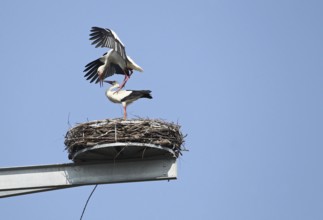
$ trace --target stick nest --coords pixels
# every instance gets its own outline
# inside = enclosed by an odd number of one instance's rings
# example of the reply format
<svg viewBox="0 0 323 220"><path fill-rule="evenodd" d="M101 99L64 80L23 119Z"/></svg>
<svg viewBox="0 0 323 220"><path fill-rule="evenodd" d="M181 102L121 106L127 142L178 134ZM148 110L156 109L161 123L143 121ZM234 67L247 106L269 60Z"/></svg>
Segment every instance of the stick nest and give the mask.
<svg viewBox="0 0 323 220"><path fill-rule="evenodd" d="M170 123L161 120L143 119L128 120L116 119L107 119L103 120L92 121L79 124L69 130L66 134L64 143L69 154L70 160L74 154L80 150L97 145L114 143L119 142L145 143L157 145L172 149L177 157L180 155L183 148L184 140L185 136L181 133L179 124Z"/></svg>

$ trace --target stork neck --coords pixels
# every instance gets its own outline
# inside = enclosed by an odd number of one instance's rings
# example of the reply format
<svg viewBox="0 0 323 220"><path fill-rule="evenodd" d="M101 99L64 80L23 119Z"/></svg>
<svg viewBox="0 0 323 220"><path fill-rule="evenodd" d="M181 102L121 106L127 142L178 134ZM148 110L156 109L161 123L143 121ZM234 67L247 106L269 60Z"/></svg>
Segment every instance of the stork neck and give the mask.
<svg viewBox="0 0 323 220"><path fill-rule="evenodd" d="M119 85L117 84L112 86L109 88L109 91L113 91L115 89L119 87Z"/></svg>

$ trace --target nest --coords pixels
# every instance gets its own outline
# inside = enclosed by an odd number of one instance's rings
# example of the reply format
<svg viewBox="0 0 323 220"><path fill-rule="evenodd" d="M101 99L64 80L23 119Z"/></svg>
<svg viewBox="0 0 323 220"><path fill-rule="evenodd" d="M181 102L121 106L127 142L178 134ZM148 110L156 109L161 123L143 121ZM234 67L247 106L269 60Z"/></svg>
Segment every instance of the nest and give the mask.
<svg viewBox="0 0 323 220"><path fill-rule="evenodd" d="M90 122L79 124L69 130L66 134L64 143L69 154L69 158L71 159L75 153L83 149L103 144L120 143L139 143L152 144L172 149L177 157L180 155L183 148L184 140L185 136L181 133L179 124L170 123L161 120L143 119L127 120L117 119L106 119L104 120L90 121Z"/></svg>

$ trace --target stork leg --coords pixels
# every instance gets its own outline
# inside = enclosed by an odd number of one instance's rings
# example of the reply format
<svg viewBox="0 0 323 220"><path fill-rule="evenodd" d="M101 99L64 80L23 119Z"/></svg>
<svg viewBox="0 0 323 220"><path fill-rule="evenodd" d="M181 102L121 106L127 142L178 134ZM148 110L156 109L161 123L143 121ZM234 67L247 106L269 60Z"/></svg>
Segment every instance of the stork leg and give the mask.
<svg viewBox="0 0 323 220"><path fill-rule="evenodd" d="M127 114L126 105L123 106L124 116L124 120L128 119L127 118Z"/></svg>
<svg viewBox="0 0 323 220"><path fill-rule="evenodd" d="M118 91L122 89L130 78L133 73L133 70L129 68L127 68L127 71L124 71L125 75L125 77L122 84L120 85L122 86L120 86Z"/></svg>
<svg viewBox="0 0 323 220"><path fill-rule="evenodd" d="M125 85L129 79L130 78L130 74L129 76L127 75L125 75L125 77L122 84L121 83L120 89L122 89Z"/></svg>
<svg viewBox="0 0 323 220"><path fill-rule="evenodd" d="M122 89L123 88L130 77L129 75L125 75L125 77L122 83L119 87L117 91L116 89L116 92L114 93L116 93Z"/></svg>

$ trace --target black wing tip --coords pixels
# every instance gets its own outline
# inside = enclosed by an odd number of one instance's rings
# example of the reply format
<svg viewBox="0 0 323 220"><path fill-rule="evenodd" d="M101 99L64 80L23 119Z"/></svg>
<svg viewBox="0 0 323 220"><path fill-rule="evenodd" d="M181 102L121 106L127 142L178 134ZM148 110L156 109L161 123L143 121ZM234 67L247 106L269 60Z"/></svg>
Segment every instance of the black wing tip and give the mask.
<svg viewBox="0 0 323 220"><path fill-rule="evenodd" d="M93 26L92 28L91 26L91 31L107 31L111 32L111 29L107 28L103 28L95 26Z"/></svg>
<svg viewBox="0 0 323 220"><path fill-rule="evenodd" d="M144 90L143 93L142 98L146 98L151 99L153 98L151 94L150 95L151 91L149 90Z"/></svg>
<svg viewBox="0 0 323 220"><path fill-rule="evenodd" d="M90 30L99 30L104 29L96 26L94 26L90 28L92 29Z"/></svg>
<svg viewBox="0 0 323 220"><path fill-rule="evenodd" d="M143 97L150 99L152 99L153 98L151 94L149 94L153 91L149 90L144 90L143 93L144 91L144 96Z"/></svg>
<svg viewBox="0 0 323 220"><path fill-rule="evenodd" d="M97 39L101 37L100 35L94 35L90 34L90 36L89 40L93 40Z"/></svg>

